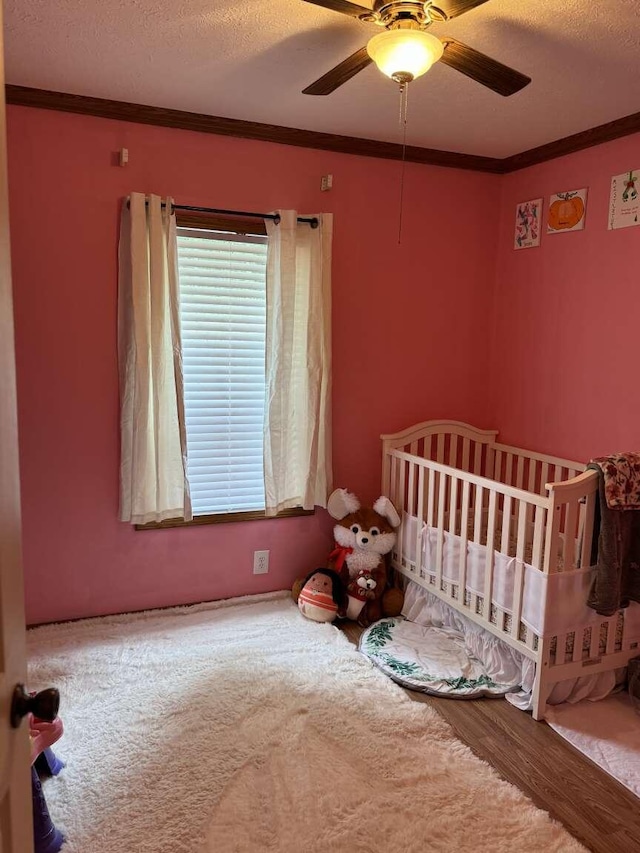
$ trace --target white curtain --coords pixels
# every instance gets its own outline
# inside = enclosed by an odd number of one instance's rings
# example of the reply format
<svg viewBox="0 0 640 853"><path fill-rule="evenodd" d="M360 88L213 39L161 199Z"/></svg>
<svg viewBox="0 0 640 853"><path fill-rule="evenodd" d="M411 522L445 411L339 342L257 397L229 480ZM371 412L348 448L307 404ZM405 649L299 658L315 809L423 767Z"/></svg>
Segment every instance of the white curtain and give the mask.
<svg viewBox="0 0 640 853"><path fill-rule="evenodd" d="M180 337L176 228L171 199L162 200L159 196L133 193L122 207L119 249L118 341L120 377L121 421L120 516L122 521L140 524L174 518L191 519L191 508L186 470L186 437L184 413L181 342Z"/></svg>
<svg viewBox="0 0 640 853"><path fill-rule="evenodd" d="M280 222L265 220L268 235L267 276L266 387L264 458L266 513L271 516L284 509L301 506L310 510L316 505L325 507L332 488L331 409L331 253L333 218L331 214L317 215L318 227L313 229L308 222L297 222L297 211L278 211Z"/></svg>

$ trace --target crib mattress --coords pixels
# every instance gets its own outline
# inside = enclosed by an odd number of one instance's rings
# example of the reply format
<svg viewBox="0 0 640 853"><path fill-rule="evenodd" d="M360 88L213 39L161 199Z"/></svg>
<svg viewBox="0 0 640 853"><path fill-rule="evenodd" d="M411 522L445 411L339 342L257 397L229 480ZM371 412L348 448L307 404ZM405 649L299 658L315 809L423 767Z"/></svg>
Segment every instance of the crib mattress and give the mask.
<svg viewBox="0 0 640 853"><path fill-rule="evenodd" d="M464 635L460 631L450 628L419 625L401 617L380 620L364 631L360 640L360 651L397 683L410 689L450 698L475 698L490 696L500 697L517 688L518 684L498 683L489 677L481 661L474 657L466 647Z"/></svg>

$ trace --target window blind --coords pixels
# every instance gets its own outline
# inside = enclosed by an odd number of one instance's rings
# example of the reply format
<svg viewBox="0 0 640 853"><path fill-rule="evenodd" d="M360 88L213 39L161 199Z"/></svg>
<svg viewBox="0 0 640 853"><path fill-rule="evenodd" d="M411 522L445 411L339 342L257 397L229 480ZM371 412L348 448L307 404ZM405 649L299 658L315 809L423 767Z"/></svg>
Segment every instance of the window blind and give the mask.
<svg viewBox="0 0 640 853"><path fill-rule="evenodd" d="M267 236L232 234L198 228L178 228L178 260L189 483L194 515L264 510L263 439L265 378L266 284Z"/></svg>

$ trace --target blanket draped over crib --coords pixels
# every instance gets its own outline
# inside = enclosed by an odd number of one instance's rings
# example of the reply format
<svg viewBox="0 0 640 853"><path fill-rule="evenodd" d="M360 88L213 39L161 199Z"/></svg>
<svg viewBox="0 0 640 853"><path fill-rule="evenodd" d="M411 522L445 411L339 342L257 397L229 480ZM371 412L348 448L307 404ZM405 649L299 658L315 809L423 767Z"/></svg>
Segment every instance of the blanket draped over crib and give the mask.
<svg viewBox="0 0 640 853"><path fill-rule="evenodd" d="M605 457L593 460L587 467L598 471L599 501L596 505L595 529L600 531L594 538L594 550L592 561L596 567L596 574L587 604L600 615L611 616L620 608L626 608L632 600L640 603L640 471L637 466L638 454L619 454L614 457Z"/></svg>

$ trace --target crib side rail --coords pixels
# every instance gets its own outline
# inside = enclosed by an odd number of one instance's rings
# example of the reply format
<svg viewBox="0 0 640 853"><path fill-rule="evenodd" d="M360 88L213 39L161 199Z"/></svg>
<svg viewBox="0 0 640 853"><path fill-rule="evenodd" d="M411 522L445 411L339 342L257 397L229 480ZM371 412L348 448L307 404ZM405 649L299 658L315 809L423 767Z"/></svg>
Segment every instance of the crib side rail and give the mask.
<svg viewBox="0 0 640 853"><path fill-rule="evenodd" d="M502 444L493 444L494 464L493 471L488 475L503 483L543 495L546 495L546 484L551 481L564 481L575 477L585 469L584 463L565 459Z"/></svg>
<svg viewBox="0 0 640 853"><path fill-rule="evenodd" d="M538 636L522 622L526 563L542 574L544 539L550 499L393 448L386 453L389 466L389 496L407 523L402 526L392 563L401 573L417 582L475 622L529 656L537 658Z"/></svg>
<svg viewBox="0 0 640 853"><path fill-rule="evenodd" d="M547 701L555 683L587 675L591 676L606 672L612 672L627 665L630 659L640 655L640 627L627 610L622 610L609 617L599 617L542 642L533 695L533 716L537 721L544 718Z"/></svg>
<svg viewBox="0 0 640 853"><path fill-rule="evenodd" d="M529 501L533 506L549 507L549 501L547 497L529 492L525 490L498 482L489 477L459 469L446 464L419 457L403 450L394 449L385 452L385 458L389 463L382 466L389 469L389 482L391 483L394 475L403 470L403 466L396 463L401 462L422 467L455 479L466 481L475 486L486 488L492 488L503 494L519 500ZM408 479L400 474L400 481ZM386 495L391 498L391 494Z"/></svg>

